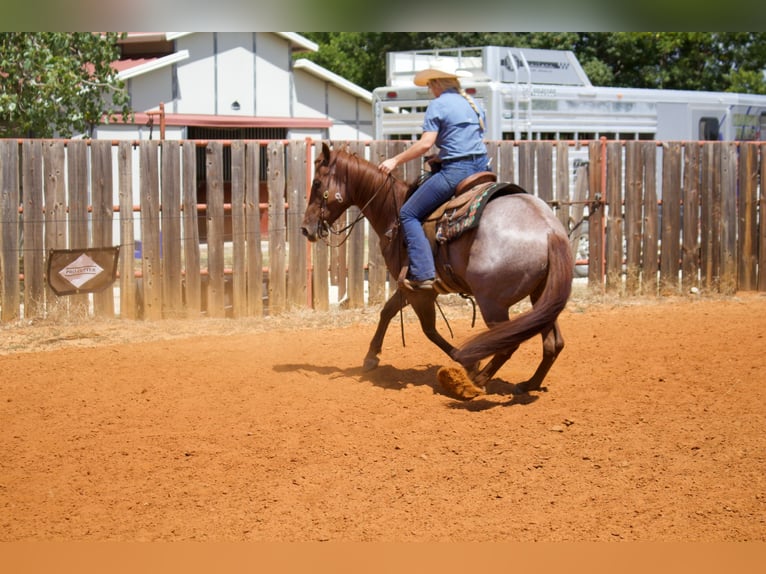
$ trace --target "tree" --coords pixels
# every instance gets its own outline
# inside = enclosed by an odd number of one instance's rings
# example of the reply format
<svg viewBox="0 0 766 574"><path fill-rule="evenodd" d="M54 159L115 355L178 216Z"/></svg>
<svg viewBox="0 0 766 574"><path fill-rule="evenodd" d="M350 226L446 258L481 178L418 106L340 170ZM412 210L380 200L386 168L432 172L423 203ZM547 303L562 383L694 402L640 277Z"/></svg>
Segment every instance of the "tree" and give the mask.
<svg viewBox="0 0 766 574"><path fill-rule="evenodd" d="M68 137L81 134L89 135L93 126L101 122L105 115L111 120L113 112L130 118L129 96L123 82L117 78L117 71L109 65L119 58L118 40L121 36L116 33L25 33L9 32L0 34L0 137Z"/></svg>

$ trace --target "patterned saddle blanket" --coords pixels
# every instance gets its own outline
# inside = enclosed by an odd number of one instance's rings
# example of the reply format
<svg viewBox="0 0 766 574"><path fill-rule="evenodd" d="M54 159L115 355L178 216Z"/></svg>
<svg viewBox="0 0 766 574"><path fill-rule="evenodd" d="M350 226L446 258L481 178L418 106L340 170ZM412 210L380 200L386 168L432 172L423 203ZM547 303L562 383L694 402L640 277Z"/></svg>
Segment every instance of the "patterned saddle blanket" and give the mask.
<svg viewBox="0 0 766 574"><path fill-rule="evenodd" d="M437 209L423 224L426 235L434 247L438 244L445 244L456 239L468 230L477 226L484 208L493 199L500 196L527 192L516 184L500 182L489 182L480 184L454 197Z"/></svg>

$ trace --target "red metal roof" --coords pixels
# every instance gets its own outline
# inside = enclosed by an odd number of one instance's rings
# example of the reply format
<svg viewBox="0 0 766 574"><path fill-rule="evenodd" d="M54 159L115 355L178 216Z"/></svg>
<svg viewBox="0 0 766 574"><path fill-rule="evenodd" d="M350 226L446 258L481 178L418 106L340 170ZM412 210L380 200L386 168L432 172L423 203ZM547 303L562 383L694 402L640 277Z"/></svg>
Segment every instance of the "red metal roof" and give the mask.
<svg viewBox="0 0 766 574"><path fill-rule="evenodd" d="M120 72L142 65L155 61L159 58L153 57L151 58L128 58L115 61L111 63L111 67Z"/></svg>
<svg viewBox="0 0 766 574"><path fill-rule="evenodd" d="M301 128L322 129L331 127L333 124L332 120L325 118L276 117L216 115L204 114L179 114L165 113L165 126L227 127L253 127L276 128ZM158 112L152 113L135 112L134 117L134 123L138 125L147 125L151 117L156 125L159 125Z"/></svg>

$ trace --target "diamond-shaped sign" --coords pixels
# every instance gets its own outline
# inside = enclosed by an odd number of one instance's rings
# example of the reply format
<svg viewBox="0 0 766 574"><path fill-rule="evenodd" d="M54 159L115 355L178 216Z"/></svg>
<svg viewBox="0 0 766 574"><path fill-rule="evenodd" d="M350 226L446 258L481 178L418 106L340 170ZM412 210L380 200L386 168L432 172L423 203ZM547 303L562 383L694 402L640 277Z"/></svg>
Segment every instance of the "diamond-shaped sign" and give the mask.
<svg viewBox="0 0 766 574"><path fill-rule="evenodd" d="M104 289L113 283L116 277L116 272L119 255L119 247L103 247L72 250L49 250L47 278L50 286L57 295L66 295L84 293L94 293Z"/></svg>
<svg viewBox="0 0 766 574"><path fill-rule="evenodd" d="M84 284L104 271L103 268L90 258L87 254L83 253L77 259L60 270L59 274L70 283L79 289Z"/></svg>

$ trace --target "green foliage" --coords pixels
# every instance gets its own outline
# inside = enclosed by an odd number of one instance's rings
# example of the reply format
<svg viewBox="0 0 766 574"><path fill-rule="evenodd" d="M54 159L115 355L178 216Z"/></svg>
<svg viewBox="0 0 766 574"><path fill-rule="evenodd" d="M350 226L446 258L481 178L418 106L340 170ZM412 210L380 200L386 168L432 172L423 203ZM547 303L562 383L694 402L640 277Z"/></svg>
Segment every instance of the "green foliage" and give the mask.
<svg viewBox="0 0 766 574"><path fill-rule="evenodd" d="M304 33L320 46L319 52L307 57L369 90L385 85L385 54L390 51L493 45L572 50L595 86L744 92L766 94L764 71L766 67L766 33L744 32L591 32L585 33L561 32L507 33L473 32L429 33L358 33L333 32L329 33Z"/></svg>
<svg viewBox="0 0 766 574"><path fill-rule="evenodd" d="M118 33L34 33L0 32L0 137L68 137L89 132L92 126L101 122L105 114L111 119L114 113L121 113L125 117L130 117L129 98L123 82L117 79L117 73L109 64L119 58Z"/></svg>

